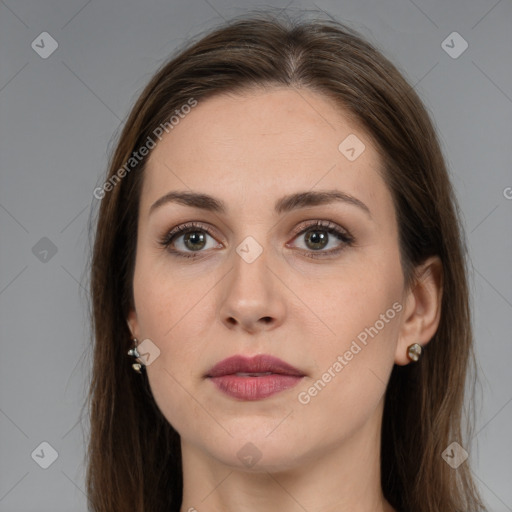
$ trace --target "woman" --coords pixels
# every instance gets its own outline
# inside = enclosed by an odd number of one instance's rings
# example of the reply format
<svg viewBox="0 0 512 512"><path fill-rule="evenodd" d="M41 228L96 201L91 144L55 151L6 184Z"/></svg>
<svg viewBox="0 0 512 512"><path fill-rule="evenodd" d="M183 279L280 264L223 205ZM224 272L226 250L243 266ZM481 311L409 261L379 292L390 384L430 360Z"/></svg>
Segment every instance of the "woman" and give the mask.
<svg viewBox="0 0 512 512"><path fill-rule="evenodd" d="M354 31L334 21L284 23L271 15L260 14L232 20L181 51L157 72L140 96L130 114L112 158L105 183L94 192L100 203L91 274L95 352L90 398L91 429L87 480L90 508L96 512L133 511L372 511L457 512L485 510L472 479L460 425L467 371L474 362L463 236L456 202L433 125L417 94L388 60Z"/></svg>

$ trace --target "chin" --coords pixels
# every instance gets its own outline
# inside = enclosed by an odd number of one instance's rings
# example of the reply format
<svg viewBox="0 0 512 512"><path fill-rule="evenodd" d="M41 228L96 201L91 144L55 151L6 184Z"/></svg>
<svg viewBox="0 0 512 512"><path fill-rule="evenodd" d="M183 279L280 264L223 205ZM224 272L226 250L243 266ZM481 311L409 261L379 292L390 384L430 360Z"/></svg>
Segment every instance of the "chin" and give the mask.
<svg viewBox="0 0 512 512"><path fill-rule="evenodd" d="M238 469L253 472L277 472L290 470L296 467L305 449L304 443L296 441L290 434L283 431L280 437L275 432L268 435L271 430L261 430L254 434L235 432L231 431L233 435L221 443L217 442L206 444L205 449L210 452L213 457L225 465Z"/></svg>

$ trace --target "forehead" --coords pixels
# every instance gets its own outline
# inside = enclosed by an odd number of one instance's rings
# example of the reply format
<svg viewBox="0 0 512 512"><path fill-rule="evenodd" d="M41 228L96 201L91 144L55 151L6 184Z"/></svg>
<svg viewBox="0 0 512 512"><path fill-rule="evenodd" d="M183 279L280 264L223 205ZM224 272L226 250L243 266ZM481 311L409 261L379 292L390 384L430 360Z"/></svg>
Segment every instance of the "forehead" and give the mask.
<svg viewBox="0 0 512 512"><path fill-rule="evenodd" d="M189 190L226 198L228 206L258 209L274 203L275 198L297 191L320 189L339 189L356 196L369 203L382 202L382 208L389 207L390 196L379 174L381 164L378 154L366 132L326 96L306 89L274 88L269 90L253 90L235 95L218 95L199 102L188 114L183 116L170 132L164 135L153 150L146 166L141 203L143 211L147 211L152 203L170 190Z"/></svg>

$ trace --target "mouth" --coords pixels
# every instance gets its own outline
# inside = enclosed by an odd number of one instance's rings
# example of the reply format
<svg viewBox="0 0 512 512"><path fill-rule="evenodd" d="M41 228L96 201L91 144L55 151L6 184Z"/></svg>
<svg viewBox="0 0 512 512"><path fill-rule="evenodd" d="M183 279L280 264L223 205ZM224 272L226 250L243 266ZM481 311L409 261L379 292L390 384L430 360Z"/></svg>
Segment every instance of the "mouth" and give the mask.
<svg viewBox="0 0 512 512"><path fill-rule="evenodd" d="M238 355L226 359L218 363L209 370L205 377L214 383L218 390L231 397L246 401L260 400L295 386L305 377L305 373L283 361L270 355L258 355L251 358Z"/></svg>

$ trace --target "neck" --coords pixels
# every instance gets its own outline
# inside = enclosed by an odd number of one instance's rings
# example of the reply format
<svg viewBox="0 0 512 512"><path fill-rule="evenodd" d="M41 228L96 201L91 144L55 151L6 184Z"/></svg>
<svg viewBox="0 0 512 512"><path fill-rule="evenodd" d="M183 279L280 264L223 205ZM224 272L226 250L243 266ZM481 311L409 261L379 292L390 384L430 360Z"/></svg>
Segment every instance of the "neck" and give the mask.
<svg viewBox="0 0 512 512"><path fill-rule="evenodd" d="M295 454L278 467L261 465L248 469L226 464L210 456L202 449L182 439L183 481L183 500L180 512L266 512L273 509L283 512L395 512L382 495L380 476L380 434L383 404L381 402L370 419L352 433L351 437L312 453Z"/></svg>

